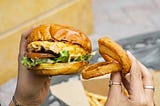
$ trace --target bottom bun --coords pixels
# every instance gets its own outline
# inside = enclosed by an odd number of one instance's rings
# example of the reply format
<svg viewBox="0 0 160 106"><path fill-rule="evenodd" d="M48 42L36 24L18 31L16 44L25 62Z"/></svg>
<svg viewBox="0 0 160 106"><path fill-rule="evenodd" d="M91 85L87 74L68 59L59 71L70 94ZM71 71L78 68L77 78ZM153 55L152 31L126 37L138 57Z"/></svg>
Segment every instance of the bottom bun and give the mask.
<svg viewBox="0 0 160 106"><path fill-rule="evenodd" d="M51 76L58 75L62 75L73 74L78 72L82 70L83 68L84 67L88 65L88 62L71 62L69 63L61 63L49 64L47 63L38 65L38 66L32 68L31 71L37 74L42 75L53 75Z"/></svg>

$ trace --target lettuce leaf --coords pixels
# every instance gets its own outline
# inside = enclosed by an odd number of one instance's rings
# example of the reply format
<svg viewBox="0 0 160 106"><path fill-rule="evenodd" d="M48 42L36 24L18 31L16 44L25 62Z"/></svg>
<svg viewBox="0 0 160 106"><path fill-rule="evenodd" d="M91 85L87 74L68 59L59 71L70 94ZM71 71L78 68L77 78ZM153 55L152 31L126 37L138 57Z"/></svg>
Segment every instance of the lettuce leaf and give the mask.
<svg viewBox="0 0 160 106"><path fill-rule="evenodd" d="M95 55L96 52L93 52L85 55L79 56L75 58L74 57L70 57L70 55L69 51L65 50L63 51L61 51L58 55L58 57L46 58L38 58L34 59L25 57L27 56L22 57L21 62L25 67L30 68L38 65L44 63L53 63L51 64L58 63L62 63L71 62L78 61L80 62L85 61L89 61L92 56Z"/></svg>
<svg viewBox="0 0 160 106"><path fill-rule="evenodd" d="M29 68L30 68L36 65L33 59L27 58L25 55L23 58L22 56L21 62L23 65Z"/></svg>
<svg viewBox="0 0 160 106"><path fill-rule="evenodd" d="M93 55L94 56L96 53L96 51L92 52L88 54L79 56L73 61L89 61Z"/></svg>
<svg viewBox="0 0 160 106"><path fill-rule="evenodd" d="M68 62L69 56L70 56L69 51L65 50L59 53L61 55L57 58L56 62L59 63L63 62L62 63Z"/></svg>

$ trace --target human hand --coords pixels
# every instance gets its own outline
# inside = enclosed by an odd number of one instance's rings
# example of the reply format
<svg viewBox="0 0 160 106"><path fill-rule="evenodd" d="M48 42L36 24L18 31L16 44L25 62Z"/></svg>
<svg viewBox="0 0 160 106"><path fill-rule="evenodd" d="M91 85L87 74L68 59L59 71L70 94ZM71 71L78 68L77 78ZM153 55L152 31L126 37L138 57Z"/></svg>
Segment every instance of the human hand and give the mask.
<svg viewBox="0 0 160 106"><path fill-rule="evenodd" d="M127 53L132 63L130 71L130 75L129 79L125 78L126 77L121 77L120 72L116 72L111 74L111 81L121 83L122 81L122 83L130 95L126 96L123 91L121 86L119 85L114 85L114 84L110 86L108 97L106 104L106 106L154 106L154 102L153 98L154 94L154 90L152 89L147 89L143 87L146 86L154 86L153 82L153 78L151 74L145 66L143 65L137 60L134 57L129 51L128 53Z"/></svg>
<svg viewBox="0 0 160 106"><path fill-rule="evenodd" d="M50 83L51 82L51 78L48 76L42 76L34 74L24 67L21 63L21 59L27 51L26 49L27 41L27 36L29 35L33 28L31 28L22 34L20 44L19 50L18 63L18 77L16 89L14 96L16 100L20 103L25 106L37 106L41 104L45 99L48 95Z"/></svg>

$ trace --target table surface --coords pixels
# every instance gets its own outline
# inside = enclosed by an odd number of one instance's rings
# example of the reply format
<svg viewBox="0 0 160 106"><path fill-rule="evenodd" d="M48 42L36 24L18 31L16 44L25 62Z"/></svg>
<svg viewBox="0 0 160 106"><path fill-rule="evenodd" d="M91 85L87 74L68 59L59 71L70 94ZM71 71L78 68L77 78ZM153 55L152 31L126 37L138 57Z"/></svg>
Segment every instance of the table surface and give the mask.
<svg viewBox="0 0 160 106"><path fill-rule="evenodd" d="M97 39L102 36L106 35L110 37L115 40L117 40L124 39L128 37L132 37L136 35L140 35L139 36L143 33L153 32L156 31L160 30L160 22L159 24L160 18L160 13L159 15L160 7L160 0L93 0L93 4L94 24L94 33L90 36L89 36L92 42L94 50L95 49L97 48ZM16 79L14 79L0 87L0 103L6 105L11 98L12 94L13 95L16 83ZM153 54L157 52L156 50ZM49 106L53 106L53 103L52 105Z"/></svg>

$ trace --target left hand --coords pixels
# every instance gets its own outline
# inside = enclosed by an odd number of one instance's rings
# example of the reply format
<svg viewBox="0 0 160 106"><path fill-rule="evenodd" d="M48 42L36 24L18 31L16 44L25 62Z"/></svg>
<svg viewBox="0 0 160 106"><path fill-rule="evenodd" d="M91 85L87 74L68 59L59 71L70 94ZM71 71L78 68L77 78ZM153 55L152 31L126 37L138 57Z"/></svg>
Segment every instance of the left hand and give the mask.
<svg viewBox="0 0 160 106"><path fill-rule="evenodd" d="M29 70L21 64L21 59L27 51L26 49L27 43L27 36L29 35L33 28L31 28L22 34L21 38L19 51L18 64L18 77L16 89L14 96L18 102L19 102L23 105L30 106L37 106L41 104L46 98L48 96L49 88L51 80L52 79L48 76L42 76L34 74Z"/></svg>

